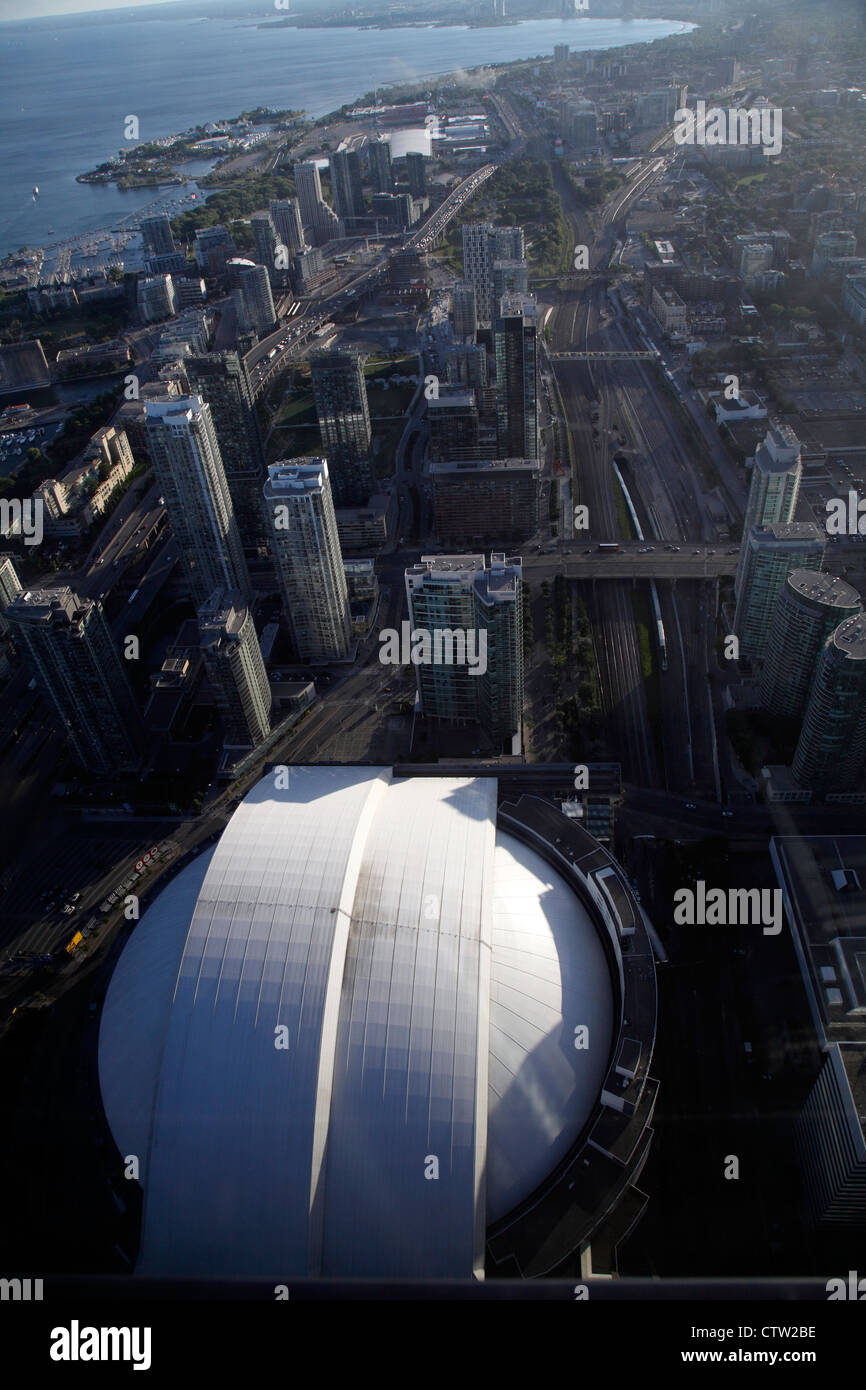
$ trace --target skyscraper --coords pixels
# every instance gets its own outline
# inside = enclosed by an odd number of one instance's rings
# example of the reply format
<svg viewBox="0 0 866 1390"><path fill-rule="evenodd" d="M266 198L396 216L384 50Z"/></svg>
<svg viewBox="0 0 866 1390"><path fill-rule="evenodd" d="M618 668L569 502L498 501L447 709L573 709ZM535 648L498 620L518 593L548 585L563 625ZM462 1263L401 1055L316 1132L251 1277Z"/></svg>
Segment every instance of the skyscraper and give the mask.
<svg viewBox="0 0 866 1390"><path fill-rule="evenodd" d="M252 615L242 595L232 592L216 590L199 610L200 646L209 682L222 722L226 743L255 746L268 736L270 729L271 692Z"/></svg>
<svg viewBox="0 0 866 1390"><path fill-rule="evenodd" d="M280 244L285 245L291 255L301 250L305 243L299 203L297 197L288 199L272 200L269 204L269 212Z"/></svg>
<svg viewBox="0 0 866 1390"><path fill-rule="evenodd" d="M209 405L225 474L243 547L251 557L267 546L269 537L261 502L261 491L264 479L264 455L251 383L243 358L235 351L225 351L190 357L184 360L184 369L191 394L198 396Z"/></svg>
<svg viewBox="0 0 866 1390"><path fill-rule="evenodd" d="M265 335L274 327L276 316L268 269L265 265L254 265L242 269L238 276L239 284L247 317L253 330L259 335Z"/></svg>
<svg viewBox="0 0 866 1390"><path fill-rule="evenodd" d="M479 392L488 386L488 363L485 349L482 344L467 343L455 345L448 349L446 356L446 369L447 379L450 384L461 383Z"/></svg>
<svg viewBox="0 0 866 1390"><path fill-rule="evenodd" d="M768 634L776 602L790 572L801 569L821 569L826 542L826 535L813 523L774 523L765 527L753 526L744 538L742 549L742 578L738 594L734 620L734 630L739 639L740 656L753 660L764 659Z"/></svg>
<svg viewBox="0 0 866 1390"><path fill-rule="evenodd" d="M537 307L534 295L513 294L503 296L494 334L496 370L497 408L497 452L499 457L533 459L538 458L536 381L537 369Z"/></svg>
<svg viewBox="0 0 866 1390"><path fill-rule="evenodd" d="M773 426L768 431L764 441L758 448L752 462L752 474L742 534L746 539L752 526L768 526L774 523L786 524L793 521L802 477L801 446L794 432L788 426ZM735 586L738 595L741 586L745 548L741 552Z"/></svg>
<svg viewBox="0 0 866 1390"><path fill-rule="evenodd" d="M327 459L321 458L298 464L282 462L270 466L263 493L272 528L272 548L275 566L284 596L285 610L299 661L324 662L346 658L351 648L351 615L331 491Z"/></svg>
<svg viewBox="0 0 866 1390"><path fill-rule="evenodd" d="M538 461L515 459L432 462L429 471L433 491L434 531L440 543L455 548L466 549L487 544L496 536L498 543L518 544L535 533L539 525L541 482L541 466Z"/></svg>
<svg viewBox="0 0 866 1390"><path fill-rule="evenodd" d="M423 197L427 194L426 157L422 152L411 151L406 154L406 162L409 193L416 197Z"/></svg>
<svg viewBox="0 0 866 1390"><path fill-rule="evenodd" d="M521 559L493 553L488 570L482 554L426 557L406 571L407 601L412 631L430 634L433 660L416 662L416 678L424 717L458 723L478 722L496 746L508 743L512 752L521 732L524 678L523 664ZM474 665L468 660L460 661L459 636L466 642L465 653L475 658ZM443 648L437 661L435 634L439 631ZM450 652L444 649L446 634L450 634Z"/></svg>
<svg viewBox="0 0 866 1390"><path fill-rule="evenodd" d="M175 253L177 249L172 235L170 219L166 214L155 214L143 218L140 225L145 259Z"/></svg>
<svg viewBox="0 0 866 1390"><path fill-rule="evenodd" d="M255 250L255 259L258 264L266 267L271 276L275 270L276 248L278 241L277 234L269 212L259 212L251 215L250 222Z"/></svg>
<svg viewBox="0 0 866 1390"><path fill-rule="evenodd" d="M85 771L108 775L137 767L141 759L143 740L141 721L122 658L116 648L99 602L78 597L69 587L25 592L12 602L4 614L12 626L44 697L54 707L76 759Z"/></svg>
<svg viewBox="0 0 866 1390"><path fill-rule="evenodd" d="M515 226L496 227L488 223L463 225L462 233L464 278L475 287L478 321L483 324L490 324L499 310L494 298L493 267L496 260L522 260L525 254L523 228Z"/></svg>
<svg viewBox="0 0 866 1390"><path fill-rule="evenodd" d="M366 212L362 188L361 163L360 153L355 150L334 151L330 156L330 171L335 210L337 214L344 222L349 223L357 217L363 217Z"/></svg>
<svg viewBox="0 0 866 1390"><path fill-rule="evenodd" d="M343 236L345 230L338 216L324 201L321 188L321 182L318 168L314 161L306 161L294 165L294 175L300 213L304 228L309 229L311 241L317 246L323 246L327 241Z"/></svg>
<svg viewBox="0 0 866 1390"><path fill-rule="evenodd" d="M846 619L857 614L861 608L860 597L850 584L839 578L815 570L793 570L787 577L776 603L770 626L761 681L761 704L776 716L803 718L819 655L831 633Z"/></svg>
<svg viewBox="0 0 866 1390"><path fill-rule="evenodd" d="M430 454L434 460L449 461L477 459L479 455L479 415L474 391L460 386L443 386L437 396L427 402L427 416L430 433Z"/></svg>
<svg viewBox="0 0 866 1390"><path fill-rule="evenodd" d="M359 353L349 350L317 352L311 359L312 385L323 447L328 463L335 507L362 506L376 489L370 452L372 439L369 408L363 365Z"/></svg>
<svg viewBox="0 0 866 1390"><path fill-rule="evenodd" d="M243 551L210 406L195 395L173 399L146 402L146 421L150 453L174 536L177 540L192 599L199 606L217 589L238 590L245 595L251 592Z"/></svg>
<svg viewBox="0 0 866 1390"><path fill-rule="evenodd" d="M453 330L457 340L470 340L474 343L477 331L478 321L476 292L474 285L464 282L453 285L451 291Z"/></svg>
<svg viewBox="0 0 866 1390"><path fill-rule="evenodd" d="M522 293L528 293L528 263L524 260L504 259L495 261L493 265L493 300L494 306L498 306L504 294Z"/></svg>
<svg viewBox="0 0 866 1390"><path fill-rule="evenodd" d="M799 785L821 795L863 791L866 775L866 618L862 613L844 620L827 640L821 652L792 766L793 777Z"/></svg>
<svg viewBox="0 0 866 1390"><path fill-rule="evenodd" d="M374 191L382 193L392 193L394 185L394 181L390 143L380 138L374 141L370 141L367 146L370 164L371 181ZM410 192L414 191L411 187L410 180Z"/></svg>

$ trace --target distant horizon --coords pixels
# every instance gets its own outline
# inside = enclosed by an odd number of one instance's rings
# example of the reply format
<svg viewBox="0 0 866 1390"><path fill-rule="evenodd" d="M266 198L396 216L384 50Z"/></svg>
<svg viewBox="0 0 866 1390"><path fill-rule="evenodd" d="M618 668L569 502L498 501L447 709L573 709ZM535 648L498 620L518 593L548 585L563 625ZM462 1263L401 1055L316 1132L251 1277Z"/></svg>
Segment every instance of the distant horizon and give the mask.
<svg viewBox="0 0 866 1390"><path fill-rule="evenodd" d="M144 8L156 5L164 6L174 4L183 3L183 0L83 0L39 0L36 10L28 0L0 0L0 22L7 22L50 17L64 17L76 14L101 13L125 9Z"/></svg>

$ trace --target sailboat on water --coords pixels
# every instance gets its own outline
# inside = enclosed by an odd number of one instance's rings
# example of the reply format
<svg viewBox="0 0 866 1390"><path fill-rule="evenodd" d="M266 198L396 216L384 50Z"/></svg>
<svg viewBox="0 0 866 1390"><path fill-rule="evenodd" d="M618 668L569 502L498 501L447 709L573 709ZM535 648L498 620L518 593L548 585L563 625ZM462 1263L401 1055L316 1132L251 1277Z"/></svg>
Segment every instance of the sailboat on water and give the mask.
<svg viewBox="0 0 866 1390"><path fill-rule="evenodd" d="M34 201L39 195L39 190L38 185L33 185L33 195Z"/></svg>

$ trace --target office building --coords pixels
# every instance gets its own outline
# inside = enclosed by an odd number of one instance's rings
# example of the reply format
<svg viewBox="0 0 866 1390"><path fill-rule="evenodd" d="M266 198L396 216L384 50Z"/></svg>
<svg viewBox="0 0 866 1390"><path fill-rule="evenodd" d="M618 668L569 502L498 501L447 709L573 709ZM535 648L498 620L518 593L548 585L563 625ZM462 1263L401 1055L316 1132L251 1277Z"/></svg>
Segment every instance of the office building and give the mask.
<svg viewBox="0 0 866 1390"><path fill-rule="evenodd" d="M322 246L329 241L343 236L345 230L338 216L324 201L318 167L312 160L294 164L294 173L297 196L303 227L310 234L307 238L314 246Z"/></svg>
<svg viewBox="0 0 866 1390"><path fill-rule="evenodd" d="M744 537L741 554L741 578L735 611L734 630L739 639L739 655L752 661L763 660L766 654L768 635L777 600L788 576L794 570L819 570L823 560L826 543L826 534L813 523L774 523L763 527L753 526Z"/></svg>
<svg viewBox="0 0 866 1390"><path fill-rule="evenodd" d="M420 214L419 203L411 195L403 193L392 194L374 193L372 198L371 212L378 225L389 226L393 229L407 230L419 220Z"/></svg>
<svg viewBox="0 0 866 1390"><path fill-rule="evenodd" d="M771 621L761 682L761 704L776 716L803 719L819 656L828 638L842 622L860 612L861 600L856 590L842 579L815 570L794 570L787 577L776 604Z"/></svg>
<svg viewBox="0 0 866 1390"><path fill-rule="evenodd" d="M11 557L0 559L0 637L5 636L9 630L9 625L4 616L6 608L22 593L23 588Z"/></svg>
<svg viewBox="0 0 866 1390"><path fill-rule="evenodd" d="M778 523L786 524L793 521L798 499L802 476L801 445L791 428L782 424L770 428L751 461L752 473L742 533L745 541L752 526L763 527ZM738 595L740 589L746 550L744 545L741 552L735 586Z"/></svg>
<svg viewBox="0 0 866 1390"><path fill-rule="evenodd" d="M534 295L505 295L500 302L500 312L495 322L494 342L495 350L497 402L497 453L500 458L538 458L536 379L537 373L537 307Z"/></svg>
<svg viewBox="0 0 866 1390"><path fill-rule="evenodd" d="M171 275L158 275L142 279L137 285L137 305L140 318L145 323L154 323L173 316L177 310L177 302Z"/></svg>
<svg viewBox="0 0 866 1390"><path fill-rule="evenodd" d="M821 278L825 273L828 263L834 259L856 257L857 237L853 231L843 230L834 230L821 233L817 236L809 269L810 276Z"/></svg>
<svg viewBox="0 0 866 1390"><path fill-rule="evenodd" d="M143 254L145 258L174 254L178 249L174 241L169 217L164 214L155 214L143 218L140 225L142 240Z"/></svg>
<svg viewBox="0 0 866 1390"><path fill-rule="evenodd" d="M452 322L455 339L475 342L478 324L476 291L473 285L465 282L455 284L451 290Z"/></svg>
<svg viewBox="0 0 866 1390"><path fill-rule="evenodd" d="M188 357L183 364L190 394L198 396L209 405L243 549L251 558L266 549L269 533L261 503L261 491L264 480L264 455L252 387L242 356L232 350Z"/></svg>
<svg viewBox="0 0 866 1390"><path fill-rule="evenodd" d="M862 327L866 325L866 274L846 276L843 285L843 294L842 305L844 312Z"/></svg>
<svg viewBox="0 0 866 1390"><path fill-rule="evenodd" d="M799 739L792 764L792 775L797 783L818 795L860 792L866 801L866 617L860 613L843 621L826 641L820 653Z"/></svg>
<svg viewBox="0 0 866 1390"><path fill-rule="evenodd" d="M144 747L141 720L121 655L117 649L100 602L78 597L69 587L24 592L10 604L4 613L15 633L17 645L42 694L55 711L75 759L85 772L109 776L138 767Z"/></svg>
<svg viewBox="0 0 866 1390"><path fill-rule="evenodd" d="M346 659L351 651L352 626L344 568L332 498L327 459L318 458L299 465L284 461L269 467L263 494L272 529L272 552L284 599L284 608L298 660L318 663Z"/></svg>
<svg viewBox="0 0 866 1390"><path fill-rule="evenodd" d="M674 120L676 111L685 108L688 90L686 86L670 86L638 96L635 105L635 128L640 129L655 126L671 124Z"/></svg>
<svg viewBox="0 0 866 1390"><path fill-rule="evenodd" d="M426 158L423 153L412 151L406 154L406 163L409 193L415 197L424 197L427 193Z"/></svg>
<svg viewBox="0 0 866 1390"><path fill-rule="evenodd" d="M251 592L243 550L210 406L195 395L173 399L147 401L146 414L149 450L172 530L178 545L191 596L196 606L206 602L215 589L239 590L245 596Z"/></svg>
<svg viewBox="0 0 866 1390"><path fill-rule="evenodd" d="M304 236L298 198L272 200L269 204L269 211L278 239L278 243L286 247L291 256L302 249L304 245Z"/></svg>
<svg viewBox="0 0 866 1390"><path fill-rule="evenodd" d="M265 739L270 731L271 692L251 611L242 594L216 590L199 610L200 648L213 697L221 719L226 744L254 747Z"/></svg>
<svg viewBox="0 0 866 1390"><path fill-rule="evenodd" d="M309 294L327 278L327 273L321 252L318 248L305 246L294 255L293 262L295 286L297 294Z"/></svg>
<svg viewBox="0 0 866 1390"><path fill-rule="evenodd" d="M393 532L397 517L396 496L394 492L373 494L365 506L352 508L335 508L339 540L343 552L358 551L368 554L381 549L387 543L389 532Z"/></svg>
<svg viewBox="0 0 866 1390"><path fill-rule="evenodd" d="M564 102L563 127L567 143L576 149L592 149L598 145L598 118L594 104L588 101L581 100Z"/></svg>
<svg viewBox="0 0 866 1390"><path fill-rule="evenodd" d="M323 449L327 458L335 506L363 506L375 489L371 453L372 432L363 363L358 353L350 350L316 352L311 359L312 384Z"/></svg>
<svg viewBox="0 0 866 1390"><path fill-rule="evenodd" d="M528 293L528 263L522 259L506 259L494 261L493 270L493 299L494 305L498 306L503 296L512 293Z"/></svg>
<svg viewBox="0 0 866 1390"><path fill-rule="evenodd" d="M525 256L523 228L512 226L496 227L491 224L464 224L462 235L464 279L475 288L478 323L490 325L499 310L494 298L493 266L497 260L522 260Z"/></svg>
<svg viewBox="0 0 866 1390"><path fill-rule="evenodd" d="M794 1150L802 1180L802 1216L809 1227L835 1230L849 1242L854 1231L861 1240L866 1224L866 1108L863 1103L866 1080L866 977L862 968L864 929L866 922L866 839L861 835L835 833L824 836L777 835L770 842L771 859L783 897L785 913L805 991L814 1032L815 1073L794 1128ZM848 1279L848 1267L831 1272Z"/></svg>
<svg viewBox="0 0 866 1390"><path fill-rule="evenodd" d="M509 751L518 751L521 735L524 678L523 665L521 560L494 553L487 568L482 554L427 556L406 571L406 589L411 628L431 635L431 659L418 661L415 668L421 711L426 718L455 723L478 723L496 746L509 745ZM462 634L466 643L466 656L471 658L470 641L474 642L475 669L468 658L460 661L459 645L436 652L435 633Z"/></svg>
<svg viewBox="0 0 866 1390"><path fill-rule="evenodd" d="M479 457L479 418L474 391L458 387L442 386L438 396L427 401L427 416L430 433L430 455L435 460L475 459Z"/></svg>
<svg viewBox="0 0 866 1390"><path fill-rule="evenodd" d="M274 328L276 321L276 315L268 270L265 265L254 265L240 269L238 277L246 319L251 329L259 336L264 336Z"/></svg>
<svg viewBox="0 0 866 1390"><path fill-rule="evenodd" d="M511 459L477 460L433 462L429 469L433 492L434 531L441 544L463 548L487 544L497 537L511 545L526 539L538 531L541 488L541 464L536 460Z"/></svg>
<svg viewBox="0 0 866 1390"><path fill-rule="evenodd" d="M449 384L462 384L478 393L489 386L488 362L487 354L483 345L471 343L453 345L446 353L446 376Z"/></svg>
<svg viewBox="0 0 866 1390"><path fill-rule="evenodd" d="M569 44L555 44L553 52L553 60L556 67L561 69L567 67L569 62Z"/></svg>
<svg viewBox="0 0 866 1390"><path fill-rule="evenodd" d="M380 138L367 144L367 150L369 160L371 181L374 192L387 193L393 192L394 180L390 142ZM410 182L410 192L415 192L412 188Z"/></svg>
<svg viewBox="0 0 866 1390"><path fill-rule="evenodd" d="M207 276L221 277L225 272L227 262L236 255L236 247L227 229L223 225L217 224L203 229L197 229L194 244L194 251L196 263L200 271Z"/></svg>
<svg viewBox="0 0 866 1390"><path fill-rule="evenodd" d="M367 215L363 196L360 152L356 150L342 150L333 152L330 156L330 171L332 192L336 214L349 227L358 218Z"/></svg>
<svg viewBox="0 0 866 1390"><path fill-rule="evenodd" d="M276 254L278 242L278 236L269 212L259 212L252 215L250 219L250 224L253 236L256 263L267 268L270 277L272 282L276 273Z"/></svg>
<svg viewBox="0 0 866 1390"><path fill-rule="evenodd" d="M207 297L205 282L200 276L172 278L179 312L187 309L200 308L205 304Z"/></svg>

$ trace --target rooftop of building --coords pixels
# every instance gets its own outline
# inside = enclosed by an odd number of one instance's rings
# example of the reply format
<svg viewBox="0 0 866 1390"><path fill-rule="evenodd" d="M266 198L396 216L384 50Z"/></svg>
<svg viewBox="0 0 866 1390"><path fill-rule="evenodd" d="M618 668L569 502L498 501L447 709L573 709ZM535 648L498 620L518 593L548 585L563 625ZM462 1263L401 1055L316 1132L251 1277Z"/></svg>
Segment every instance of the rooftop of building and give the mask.
<svg viewBox="0 0 866 1390"><path fill-rule="evenodd" d="M202 637L201 644L203 649L218 645L223 636L233 637L239 633L248 616L248 607L242 595L236 591L216 590L198 612Z"/></svg>
<svg viewBox="0 0 866 1390"><path fill-rule="evenodd" d="M528 1272L543 1273L571 1251L619 1193L649 1113L631 1117L642 1100L654 1035L655 995L651 957L641 928L620 948L617 912L602 901L594 875L611 865L608 855L558 814L523 804L498 826L495 783L463 777L399 778L386 768L295 767L284 791L267 776L243 799L216 847L183 870L149 907L146 928L134 931L111 980L100 1029L99 1070L105 1110L122 1152L146 1153L147 1196L138 1272L192 1277L309 1271L350 1276L469 1275L483 1257L484 1226L506 1220L494 1260L518 1252ZM589 1052L571 1046L575 1018L587 1024L597 1041ZM444 1182L429 1184L418 1178L428 1152L439 1156ZM288 1027L290 1067L273 1046L274 1024ZM203 1131L217 1117L217 1142L202 1143ZM260 1049L265 1036L272 1037L268 1064Z"/></svg>
<svg viewBox="0 0 866 1390"><path fill-rule="evenodd" d="M775 522L760 526L751 526L749 540L752 545L769 545L780 542L801 543L826 540L826 535L815 523L805 522L793 522L787 523Z"/></svg>
<svg viewBox="0 0 866 1390"><path fill-rule="evenodd" d="M179 419L185 416L189 418L201 415L205 403L196 395L191 395L162 399L148 399L145 406L147 419Z"/></svg>
<svg viewBox="0 0 866 1390"><path fill-rule="evenodd" d="M69 586L58 588L28 589L18 595L6 611L7 616L25 615L30 622L49 622L56 617L64 617L71 622L79 610L91 608L92 604L91 600L79 597Z"/></svg>
<svg viewBox="0 0 866 1390"><path fill-rule="evenodd" d="M474 390L468 389L455 389L448 387L442 387L438 397L431 398L427 403L428 412L435 413L446 408L458 408L469 409L475 407L476 399Z"/></svg>
<svg viewBox="0 0 866 1390"><path fill-rule="evenodd" d="M535 318L537 314L537 302L534 295L518 292L511 292L501 297L500 306L500 317L514 317Z"/></svg>
<svg viewBox="0 0 866 1390"><path fill-rule="evenodd" d="M857 1043L866 1049L866 836L858 835L778 836L771 841L771 853L783 896L822 1043Z"/></svg>
<svg viewBox="0 0 866 1390"><path fill-rule="evenodd" d="M860 596L854 587L843 579L823 572L810 569L799 569L791 572L787 580L787 587L799 596L823 607L845 609L849 608L860 601Z"/></svg>
<svg viewBox="0 0 866 1390"><path fill-rule="evenodd" d="M303 464L297 461L280 461L268 466L268 478L263 486L267 497L297 495L303 493L310 493L322 490L328 478L328 466L326 458L308 458Z"/></svg>
<svg viewBox="0 0 866 1390"><path fill-rule="evenodd" d="M866 662L866 620L861 613L843 621L833 634L830 640L833 647L849 662ZM866 956L863 964L866 971Z"/></svg>

